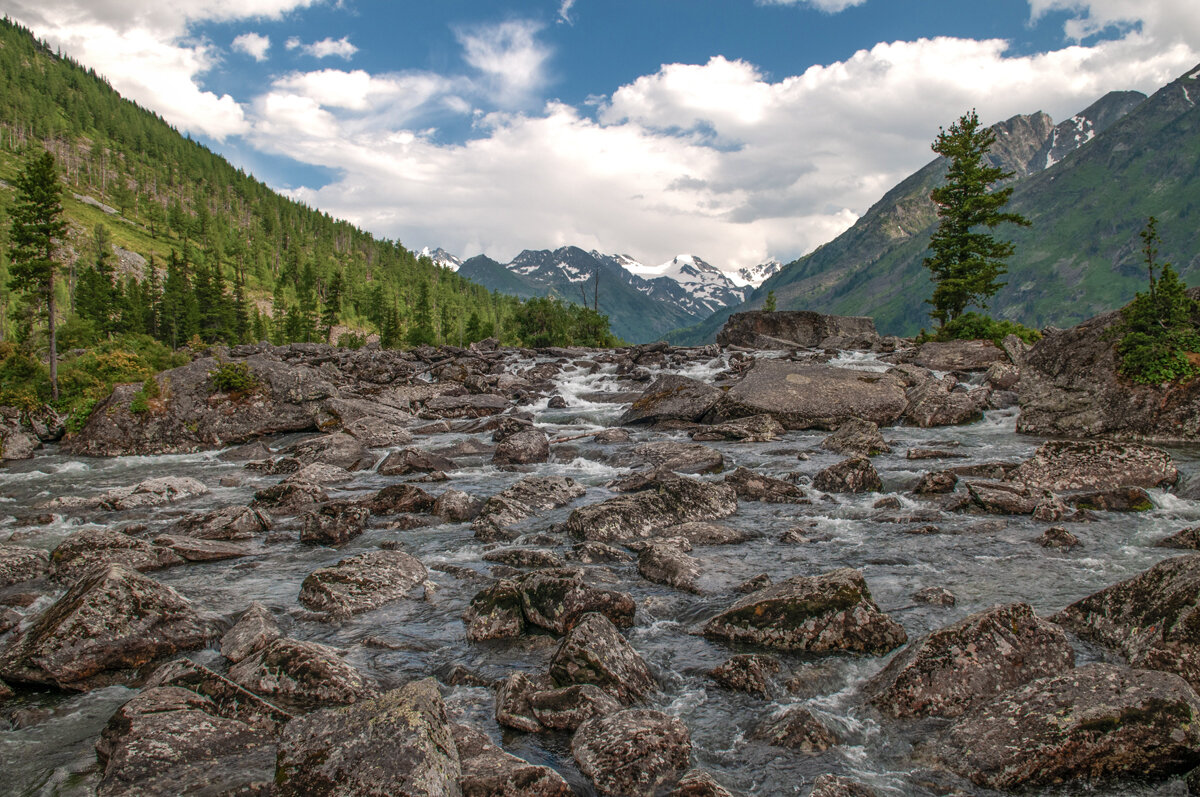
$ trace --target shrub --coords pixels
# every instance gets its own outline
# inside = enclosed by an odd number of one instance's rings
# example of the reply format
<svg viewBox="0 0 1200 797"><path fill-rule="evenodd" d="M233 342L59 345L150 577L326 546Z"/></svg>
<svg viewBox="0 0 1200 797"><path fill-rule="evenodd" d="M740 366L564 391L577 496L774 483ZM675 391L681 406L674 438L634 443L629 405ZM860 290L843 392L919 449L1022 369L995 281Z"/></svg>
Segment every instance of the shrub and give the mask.
<svg viewBox="0 0 1200 797"><path fill-rule="evenodd" d="M209 372L209 376L216 390L227 393L244 395L254 392L259 386L258 381L250 367L245 363L221 363L219 367Z"/></svg>
<svg viewBox="0 0 1200 797"><path fill-rule="evenodd" d="M348 332L339 335L336 345L341 348L347 348L356 350L361 348L366 344L366 339L365 335Z"/></svg>
<svg viewBox="0 0 1200 797"><path fill-rule="evenodd" d="M131 401L129 409L133 414L141 414L149 412L150 408L150 401L159 397L160 391L157 381L152 375L144 381L141 389L136 393Z"/></svg>
<svg viewBox="0 0 1200 797"><path fill-rule="evenodd" d="M954 340L990 340L999 346L1007 335L1014 334L1026 343L1033 344L1041 338L1040 332L1013 321L1005 320L996 320L977 312L967 312L944 324L931 336L923 332L919 339L920 342L931 340L944 342Z"/></svg>

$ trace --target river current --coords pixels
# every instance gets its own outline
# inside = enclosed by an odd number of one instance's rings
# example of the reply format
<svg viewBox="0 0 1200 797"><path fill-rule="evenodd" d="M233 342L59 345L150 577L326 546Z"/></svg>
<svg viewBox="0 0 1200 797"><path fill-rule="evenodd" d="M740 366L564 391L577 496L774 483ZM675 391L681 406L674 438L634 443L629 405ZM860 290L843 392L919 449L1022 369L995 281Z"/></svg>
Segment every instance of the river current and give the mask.
<svg viewBox="0 0 1200 797"><path fill-rule="evenodd" d="M895 427L882 430L893 451L873 458L885 488L903 504L899 510L874 509L881 494L824 496L808 487L812 505L740 502L737 514L720 522L757 533L747 544L695 548L691 553L702 565L701 596L648 582L632 564L607 564L595 574L605 587L631 593L639 606L634 627L625 634L654 670L663 689L654 706L682 719L691 731L694 764L706 768L736 794L806 796L815 777L828 772L849 775L885 795L945 794L917 750L942 727L937 721L894 722L861 704L857 689L887 658L777 654L809 687L775 700L722 690L704 674L738 651L692 634L697 625L741 597L732 588L763 572L779 580L851 566L862 571L877 604L903 625L910 639L997 604L1024 600L1044 615L1149 567L1174 552L1153 546L1156 541L1200 520L1200 503L1152 490L1153 509L1139 513L1097 513L1097 520L1069 526L1083 544L1071 550L1044 549L1034 541L1048 526L1025 517L944 514L925 520L943 533L917 534L897 517L930 511L929 504L904 492L926 471L957 465L1025 459L1043 440L1015 434L1016 409L991 411L977 424L931 429ZM349 661L388 688L429 674L445 676L459 667L492 681L516 670L543 672L557 644L550 636L476 645L466 642L461 614L486 579L463 578L462 567L488 577L494 565L481 559L494 545L475 540L469 522L400 530L375 527L338 549L299 543L296 518L278 522L270 543L258 539L251 557L168 568L149 574L208 610L232 619L255 599L271 607L289 636L338 646ZM221 460L218 453L77 460L51 446L30 460L0 468L0 540L49 549L88 524L147 524L151 533L185 514L251 501L254 491L279 480ZM93 746L111 713L136 692L128 687L110 687L82 694L24 690L0 708L0 794L80 795L93 793L99 777ZM426 600L399 600L339 624L309 620L296 601L301 582L310 572L392 540L430 568ZM553 446L552 461L520 472L497 469L486 455L458 459L448 482L419 485L433 493L452 487L486 499L528 473L569 476L589 488L575 506L612 496L604 484L630 470L610 463L615 453L641 441L689 439L684 433L632 428L632 443L597 444L588 437ZM612 424L627 406L596 394L629 392L609 364L594 372L567 364L556 382L569 407L549 410L545 400L526 408L552 438L580 435ZM22 521L51 497L91 495L166 474L196 477L212 490L209 495L149 510L58 515L45 526ZM526 734L500 728L494 721L491 689L454 685L444 693L453 718L478 726L515 755L558 769L581 795L594 793L571 759L567 736ZM818 448L825 431L792 431L769 443L715 443L729 470L740 465L771 476L807 479L842 456ZM750 738L756 725L795 703L808 707L846 740L817 756L781 749ZM327 488L333 498L364 496L398 480L365 471L348 484ZM470 438L490 443L490 436L450 432L417 438L417 445L434 451ZM947 588L958 600L952 608L918 604L912 593L930 586ZM570 513L567 507L530 519L517 528L526 534L546 533ZM1187 789L1177 781L1094 793L1185 795ZM1186 481L1200 470L1198 451L1170 449ZM888 366L859 353L835 359L834 365L880 370ZM955 459L909 461L908 448L951 450ZM722 358L680 372L710 380L727 365ZM1115 657L1076 640L1077 664ZM188 655L220 672L224 662L213 648ZM574 542L560 534L554 547L561 555ZM807 542L780 539L798 526ZM52 600L44 596L26 610L31 616ZM268 440L275 449L298 438Z"/></svg>

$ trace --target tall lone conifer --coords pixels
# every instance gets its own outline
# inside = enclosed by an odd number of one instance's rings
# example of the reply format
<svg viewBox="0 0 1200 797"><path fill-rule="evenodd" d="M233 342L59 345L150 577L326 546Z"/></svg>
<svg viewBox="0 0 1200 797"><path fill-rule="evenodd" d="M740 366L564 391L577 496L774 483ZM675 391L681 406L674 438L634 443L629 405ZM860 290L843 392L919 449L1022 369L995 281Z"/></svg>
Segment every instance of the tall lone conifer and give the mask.
<svg viewBox="0 0 1200 797"><path fill-rule="evenodd" d="M950 160L946 184L933 190L930 195L937 208L940 223L930 242L931 255L924 260L924 266L930 270L936 286L929 302L935 309L929 314L942 325L955 320L972 304L986 309L986 301L1005 285L997 279L1006 273L1005 261L1014 251L1013 243L997 241L985 230L1006 222L1027 226L1031 223L1020 214L1000 212L1012 194L1012 187L989 192L992 185L1013 175L987 163L985 157L995 140L995 131L981 127L977 113L973 110L963 116L947 130L941 129L931 149Z"/></svg>
<svg viewBox="0 0 1200 797"><path fill-rule="evenodd" d="M59 398L57 373L55 301L54 286L56 267L54 256L54 241L65 236L66 224L62 218L61 191L55 159L51 153L44 152L28 162L15 181L16 197L11 209L10 252L10 287L27 293L46 306L49 344L49 369L53 401Z"/></svg>

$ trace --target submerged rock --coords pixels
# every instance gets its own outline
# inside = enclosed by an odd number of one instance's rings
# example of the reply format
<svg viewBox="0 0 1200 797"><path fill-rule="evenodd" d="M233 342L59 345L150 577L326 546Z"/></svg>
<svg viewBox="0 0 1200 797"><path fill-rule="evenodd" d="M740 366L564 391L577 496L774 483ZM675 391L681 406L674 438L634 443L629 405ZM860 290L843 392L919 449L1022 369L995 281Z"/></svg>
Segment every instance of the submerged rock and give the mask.
<svg viewBox="0 0 1200 797"><path fill-rule="evenodd" d="M335 565L316 570L304 579L299 596L300 603L311 610L339 614L356 614L369 611L391 601L405 597L410 590L427 578L427 570L420 561L401 551L380 550L357 555L342 560Z"/></svg>
<svg viewBox="0 0 1200 797"><path fill-rule="evenodd" d="M1200 699L1184 680L1172 674L1093 663L1061 675L1037 680L1007 693L963 716L947 733L939 755L948 767L983 787L1002 790L1048 787L1070 782L1100 783L1118 778L1157 779L1186 772L1200 764Z"/></svg>
<svg viewBox="0 0 1200 797"><path fill-rule="evenodd" d="M1038 618L1028 604L1016 603L992 608L935 631L913 642L863 687L871 702L885 713L895 717L937 716L956 717L981 702L1032 680L1061 673L1074 665L1074 653L1063 631L1055 625Z"/></svg>
<svg viewBox="0 0 1200 797"><path fill-rule="evenodd" d="M907 638L903 628L879 609L872 599L861 573L848 567L817 576L797 576L746 596L704 624L701 631L704 636L732 643L756 644L786 650L798 650L820 653L847 651L881 655L904 643Z"/></svg>
<svg viewBox="0 0 1200 797"><path fill-rule="evenodd" d="M95 686L130 679L131 672L159 658L203 646L220 634L220 622L200 614L190 602L171 589L123 565L115 564L92 571L79 578L63 596L39 615L28 629L11 641L0 657L0 676L11 682L50 684L66 689L85 691Z"/></svg>
<svg viewBox="0 0 1200 797"><path fill-rule="evenodd" d="M1200 639L1196 631L1200 618L1200 553L1165 560L1136 576L1100 591L1071 605L1053 617L1055 621L1079 635L1120 650L1134 667L1166 670L1180 675L1196 688L1200 688Z"/></svg>
<svg viewBox="0 0 1200 797"><path fill-rule="evenodd" d="M385 794L401 797L458 797L461 793L461 763L444 704L433 679L425 679L388 692L379 697L341 708L321 710L293 720L285 728L278 748L274 794L284 797L333 793L347 797L374 797Z"/></svg>
<svg viewBox="0 0 1200 797"><path fill-rule="evenodd" d="M690 765L691 743L687 728L681 721L655 710L645 709L628 709L623 711L589 720L579 728L572 740L571 751L582 773L593 781L598 794L608 797L652 797L678 780Z"/></svg>

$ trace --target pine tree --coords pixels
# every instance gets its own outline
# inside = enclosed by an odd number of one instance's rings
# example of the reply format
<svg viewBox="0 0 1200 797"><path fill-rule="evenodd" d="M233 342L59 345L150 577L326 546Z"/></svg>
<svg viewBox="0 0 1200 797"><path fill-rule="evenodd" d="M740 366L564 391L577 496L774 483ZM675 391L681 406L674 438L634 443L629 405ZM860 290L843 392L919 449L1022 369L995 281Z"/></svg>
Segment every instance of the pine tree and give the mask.
<svg viewBox="0 0 1200 797"><path fill-rule="evenodd" d="M430 345L436 343L436 335L433 327L429 283L423 280L418 287L418 293L413 315L413 324L408 333L408 341L411 346Z"/></svg>
<svg viewBox="0 0 1200 797"><path fill-rule="evenodd" d="M118 297L119 289L114 283L112 265L111 239L106 226L98 223L93 232L94 263L84 268L79 274L74 293L75 310L81 319L90 322L101 336L109 336L115 331L119 302Z"/></svg>
<svg viewBox="0 0 1200 797"><path fill-rule="evenodd" d="M970 304L986 308L986 301L1005 285L997 280L1006 273L1005 260L1014 253L1013 243L997 241L980 227L991 229L1004 222L1027 226L1031 223L1019 214L1000 212L1012 194L1012 187L989 191L992 185L1013 175L987 163L985 157L996 137L993 130L981 127L977 113L973 110L963 116L947 130L941 129L931 149L950 160L946 183L930 192L941 223L929 242L932 254L923 261L937 286L928 302L935 308L930 315L943 326L961 316Z"/></svg>
<svg viewBox="0 0 1200 797"><path fill-rule="evenodd" d="M61 189L54 157L47 151L28 162L15 181L17 194L10 212L10 288L25 292L46 307L49 344L49 369L53 401L59 398L57 374L55 284L56 262L54 255L54 241L65 236L66 224L62 218Z"/></svg>

